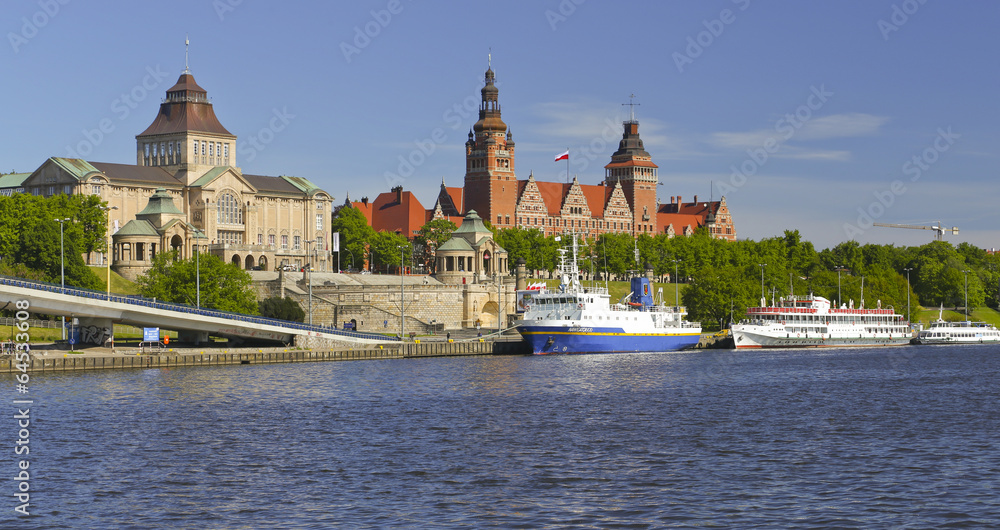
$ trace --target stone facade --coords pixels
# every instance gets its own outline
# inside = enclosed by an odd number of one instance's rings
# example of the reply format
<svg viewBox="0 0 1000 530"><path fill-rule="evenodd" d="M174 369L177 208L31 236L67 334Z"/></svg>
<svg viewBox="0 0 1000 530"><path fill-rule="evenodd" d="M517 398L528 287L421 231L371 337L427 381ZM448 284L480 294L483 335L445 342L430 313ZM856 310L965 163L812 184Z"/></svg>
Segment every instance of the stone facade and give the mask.
<svg viewBox="0 0 1000 530"><path fill-rule="evenodd" d="M186 69L164 99L152 124L136 138L136 165L94 162L73 158L50 158L21 183L20 188L35 195L78 194L96 195L108 203L109 234L132 224L130 230L114 236L112 268L131 279L148 269L155 254L165 250L178 250L182 258L192 257L196 240L204 239L203 250L242 268L272 270L284 266L299 268L307 264L322 272L331 268L330 247L333 197L305 178L285 176L276 177L245 174L236 164L236 137L221 125L206 92ZM178 213L171 223L135 226L154 195L170 198ZM87 256L89 262L104 262L104 255Z"/></svg>

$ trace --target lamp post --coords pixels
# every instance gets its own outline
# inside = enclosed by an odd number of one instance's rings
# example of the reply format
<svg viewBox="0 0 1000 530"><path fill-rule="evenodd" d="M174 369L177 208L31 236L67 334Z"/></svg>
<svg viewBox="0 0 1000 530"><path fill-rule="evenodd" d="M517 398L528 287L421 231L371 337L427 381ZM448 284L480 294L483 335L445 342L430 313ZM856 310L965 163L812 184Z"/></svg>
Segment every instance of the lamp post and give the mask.
<svg viewBox="0 0 1000 530"><path fill-rule="evenodd" d="M913 267L908 268L904 268L904 271L906 271L907 279L907 320L908 322L911 314L910 297L910 276L909 274Z"/></svg>
<svg viewBox="0 0 1000 530"><path fill-rule="evenodd" d="M969 321L968 314L968 270L963 270L965 277L965 319L967 323Z"/></svg>
<svg viewBox="0 0 1000 530"><path fill-rule="evenodd" d="M195 250L194 248L196 259L196 307L200 309L200 246L198 243L198 239L205 233L200 229L194 229L195 239Z"/></svg>
<svg viewBox="0 0 1000 530"><path fill-rule="evenodd" d="M844 270L842 265L837 267L838 277L838 301L837 305L839 308L842 304L841 283L841 271Z"/></svg>
<svg viewBox="0 0 1000 530"><path fill-rule="evenodd" d="M60 245L61 267L61 290L60 292L64 294L65 285L64 262L64 246L63 242L64 236L64 222L71 220L68 218L55 219L55 221L60 223ZM63 324L62 329L62 339L66 340L65 319L63 315L62 320Z"/></svg>
<svg viewBox="0 0 1000 530"><path fill-rule="evenodd" d="M400 253L400 262L399 266L400 276L400 337L401 341L405 341L405 312L404 289L404 277L403 273L404 253L405 245L399 245Z"/></svg>
<svg viewBox="0 0 1000 530"><path fill-rule="evenodd" d="M349 249L345 248L343 250L347 251L351 257L351 267L353 270L355 262L354 259L353 254ZM338 258L339 260L339 255Z"/></svg>
<svg viewBox="0 0 1000 530"><path fill-rule="evenodd" d="M679 287L678 268L678 264L683 260L677 259L671 260L675 265L674 285L675 287L675 309L679 307Z"/></svg>
<svg viewBox="0 0 1000 530"><path fill-rule="evenodd" d="M311 327L312 323L312 277L311 273L313 268L311 262L306 264L306 271L308 275L308 323ZM307 240L303 242L306 243L307 247L306 255L309 255L308 245L315 243L315 240Z"/></svg>
<svg viewBox="0 0 1000 530"><path fill-rule="evenodd" d="M766 296L764 286L764 269L767 264L763 263L758 265L761 267L761 282L762 302L762 306L766 304Z"/></svg>
<svg viewBox="0 0 1000 530"><path fill-rule="evenodd" d="M100 208L106 212L107 240L106 239L107 247L107 251L105 256L107 268L107 299L110 300L110 284L111 260L110 256L113 255L112 248L112 242L110 228L110 211L119 209L114 206L106 207L108 206L103 206Z"/></svg>
<svg viewBox="0 0 1000 530"><path fill-rule="evenodd" d="M70 218L64 218L60 219L55 219L56 222L60 223L60 242L61 264L61 292L64 293L65 285L64 262L64 226L65 222L70 221Z"/></svg>

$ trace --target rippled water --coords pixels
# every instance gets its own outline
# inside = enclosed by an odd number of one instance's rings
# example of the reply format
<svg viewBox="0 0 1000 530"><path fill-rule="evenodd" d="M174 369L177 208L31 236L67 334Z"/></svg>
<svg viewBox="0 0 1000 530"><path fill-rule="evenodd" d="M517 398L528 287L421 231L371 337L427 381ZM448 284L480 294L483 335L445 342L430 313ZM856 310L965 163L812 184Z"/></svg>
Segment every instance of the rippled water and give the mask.
<svg viewBox="0 0 1000 530"><path fill-rule="evenodd" d="M11 518L13 482L5 481L3 526L23 528L108 527L159 528L396 528L541 527L646 528L672 526L747 527L997 527L1000 523L997 477L1000 470L998 373L1000 346L904 347L874 350L726 351L663 354L421 359L101 372L36 374L32 380L31 482L33 518ZM0 462L11 478L16 471L11 449ZM4 438L17 437L10 415L5 413ZM2 388L14 399L13 381L5 375Z"/></svg>

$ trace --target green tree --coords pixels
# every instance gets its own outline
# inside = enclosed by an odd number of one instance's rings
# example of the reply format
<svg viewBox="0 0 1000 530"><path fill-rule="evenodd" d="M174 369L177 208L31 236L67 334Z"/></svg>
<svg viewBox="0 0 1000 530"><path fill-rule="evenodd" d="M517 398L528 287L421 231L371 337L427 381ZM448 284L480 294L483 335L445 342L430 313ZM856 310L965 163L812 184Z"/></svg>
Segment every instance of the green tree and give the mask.
<svg viewBox="0 0 1000 530"><path fill-rule="evenodd" d="M404 236L391 232L382 231L375 234L370 240L370 250L372 269L381 269L388 273L390 267L397 267L401 265L401 257L405 265L409 265L409 258L413 250L411 244ZM403 247L401 256L401 247Z"/></svg>
<svg viewBox="0 0 1000 530"><path fill-rule="evenodd" d="M50 283L60 283L64 276L66 285L90 289L100 289L105 285L83 261L76 238L64 234L60 243L60 226L54 220L32 219L36 224L21 231L19 248L13 257L14 261L24 264L28 268L42 272Z"/></svg>
<svg viewBox="0 0 1000 530"><path fill-rule="evenodd" d="M352 267L361 267L367 254L368 246L375 233L362 212L356 208L346 206L339 209L332 222L332 231L340 234L341 257L340 262L342 267L350 260Z"/></svg>
<svg viewBox="0 0 1000 530"><path fill-rule="evenodd" d="M745 313L746 308L754 305L754 287L757 283L749 280L745 270L732 266L720 267L704 267L693 274L691 281L682 294L682 300L689 313L689 319L701 321L707 329L720 329L729 321L731 313L734 321L740 320Z"/></svg>
<svg viewBox="0 0 1000 530"><path fill-rule="evenodd" d="M195 305L198 298L197 279L200 274L200 293L201 307L211 309L248 314L258 314L258 306L249 273L230 263L225 263L215 255L203 254L196 259L178 260L176 251L158 253L153 261L151 268L137 279L140 295L167 302Z"/></svg>
<svg viewBox="0 0 1000 530"><path fill-rule="evenodd" d="M276 296L265 299L259 302L258 306L260 315L266 317L298 322L305 322L305 313L300 304L290 297L280 297Z"/></svg>
<svg viewBox="0 0 1000 530"><path fill-rule="evenodd" d="M420 228L414 240L414 244L415 260L421 262L432 272L434 272L435 264L435 253L437 248L451 237L452 232L458 227L448 219L436 219L427 222Z"/></svg>

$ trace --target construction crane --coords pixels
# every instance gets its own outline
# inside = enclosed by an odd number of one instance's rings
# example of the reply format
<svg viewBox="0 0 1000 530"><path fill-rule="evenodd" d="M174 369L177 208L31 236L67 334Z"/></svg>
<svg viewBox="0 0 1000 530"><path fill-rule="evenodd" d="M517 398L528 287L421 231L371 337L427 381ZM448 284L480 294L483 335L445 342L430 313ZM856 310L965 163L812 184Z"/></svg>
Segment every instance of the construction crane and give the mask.
<svg viewBox="0 0 1000 530"><path fill-rule="evenodd" d="M902 224L880 223L873 223L873 226L896 228L919 229L935 231L935 239L941 241L945 232L950 232L954 235L959 234L959 228L956 227L948 228L942 226L939 220L936 226L931 226L912 225Z"/></svg>

